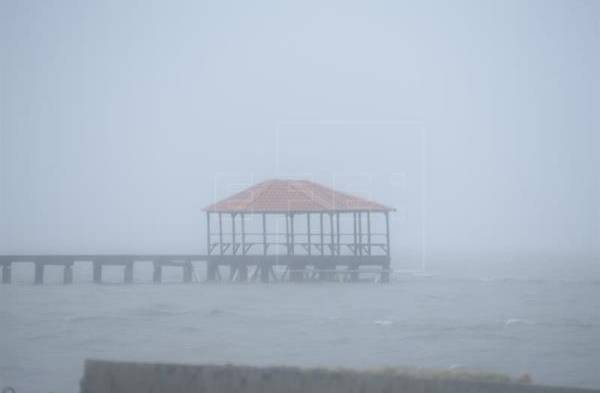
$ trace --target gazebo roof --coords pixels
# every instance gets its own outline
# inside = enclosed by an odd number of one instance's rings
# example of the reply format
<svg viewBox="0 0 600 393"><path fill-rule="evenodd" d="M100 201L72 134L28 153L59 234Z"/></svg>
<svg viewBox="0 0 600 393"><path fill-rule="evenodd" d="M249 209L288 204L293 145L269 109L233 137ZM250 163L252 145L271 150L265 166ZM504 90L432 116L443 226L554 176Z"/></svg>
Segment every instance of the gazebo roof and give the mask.
<svg viewBox="0 0 600 393"><path fill-rule="evenodd" d="M384 212L396 210L379 203L338 191L317 183L306 180L286 180L275 179L262 182L248 188L225 199L208 206L204 210L208 212L247 213L268 213L305 212L338 212L371 211Z"/></svg>

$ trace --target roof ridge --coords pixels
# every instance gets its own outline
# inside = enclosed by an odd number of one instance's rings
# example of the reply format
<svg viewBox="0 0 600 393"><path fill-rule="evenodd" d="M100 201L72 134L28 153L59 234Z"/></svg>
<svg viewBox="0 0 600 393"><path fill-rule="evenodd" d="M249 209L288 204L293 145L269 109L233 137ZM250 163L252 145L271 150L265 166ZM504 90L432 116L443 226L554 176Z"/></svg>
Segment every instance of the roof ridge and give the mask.
<svg viewBox="0 0 600 393"><path fill-rule="evenodd" d="M343 191L339 191L333 188L308 179L267 179L243 190L223 200L215 202L204 209L205 211L244 212L254 213L259 212L290 212L292 207L301 211L354 211L358 210L369 211L395 211L395 209L369 199Z"/></svg>

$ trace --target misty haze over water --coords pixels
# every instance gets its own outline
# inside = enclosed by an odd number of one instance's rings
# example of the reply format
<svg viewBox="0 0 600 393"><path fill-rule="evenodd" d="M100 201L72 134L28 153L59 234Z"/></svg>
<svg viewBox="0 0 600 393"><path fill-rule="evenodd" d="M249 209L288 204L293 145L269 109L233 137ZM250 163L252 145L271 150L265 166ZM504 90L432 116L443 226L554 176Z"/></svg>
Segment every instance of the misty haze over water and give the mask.
<svg viewBox="0 0 600 393"><path fill-rule="evenodd" d="M0 386L13 385L25 392L75 391L83 359L89 357L199 363L222 362L340 367L474 367L513 374L531 372L535 381L599 388L600 334L600 121L600 1L553 1L293 2L104 1L100 2L1 0L0 5L0 254L206 253L204 207L253 184L272 178L308 179L397 208L390 217L392 268L397 271L390 285L361 284L175 285L151 286L150 266L134 286L91 284L89 266L76 266L74 286L59 286L61 272L48 268L46 286L32 287L33 268L28 264L13 265L13 284L0 286ZM121 270L109 268L106 281L120 282ZM402 271L426 272L418 279Z"/></svg>

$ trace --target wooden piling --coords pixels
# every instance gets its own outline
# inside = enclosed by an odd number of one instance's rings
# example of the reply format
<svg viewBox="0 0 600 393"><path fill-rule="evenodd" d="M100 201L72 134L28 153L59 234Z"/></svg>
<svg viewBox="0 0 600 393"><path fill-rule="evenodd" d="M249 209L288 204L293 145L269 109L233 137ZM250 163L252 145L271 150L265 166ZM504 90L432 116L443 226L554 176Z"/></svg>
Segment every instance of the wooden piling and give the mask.
<svg viewBox="0 0 600 393"><path fill-rule="evenodd" d="M64 266L63 275L63 284L67 285L72 284L73 280L73 266L71 263L70 265L66 265Z"/></svg>
<svg viewBox="0 0 600 393"><path fill-rule="evenodd" d="M359 280L359 265L353 265L349 266L350 273L349 278L350 282L358 282Z"/></svg>
<svg viewBox="0 0 600 393"><path fill-rule="evenodd" d="M153 283L158 284L162 283L162 266L160 262L161 261L154 261L153 264Z"/></svg>
<svg viewBox="0 0 600 393"><path fill-rule="evenodd" d="M246 282L248 279L248 266L246 265L240 265L238 268L238 278L237 276L238 281L242 282Z"/></svg>
<svg viewBox="0 0 600 393"><path fill-rule="evenodd" d="M94 261L93 264L93 282L99 285L102 281L102 264L98 261Z"/></svg>
<svg viewBox="0 0 600 393"><path fill-rule="evenodd" d="M267 263L263 262L260 266L261 270L260 269L260 274L261 282L265 283L269 282L269 279L270 267Z"/></svg>
<svg viewBox="0 0 600 393"><path fill-rule="evenodd" d="M2 282L4 284L10 284L11 282L11 264L9 263L4 265L3 264L2 273L3 271Z"/></svg>
<svg viewBox="0 0 600 393"><path fill-rule="evenodd" d="M218 265L214 262L209 261L206 265L207 267L207 281L215 281L217 277L217 273Z"/></svg>
<svg viewBox="0 0 600 393"><path fill-rule="evenodd" d="M133 261L128 261L130 262L126 262L124 270L124 283L129 284L133 282L133 268L134 264Z"/></svg>
<svg viewBox="0 0 600 393"><path fill-rule="evenodd" d="M383 283L389 283L390 281L391 266L391 262L389 259L382 265L382 269L380 282Z"/></svg>
<svg viewBox="0 0 600 393"><path fill-rule="evenodd" d="M44 264L36 261L35 266L35 271L34 284L39 285L43 284L44 278Z"/></svg>
<svg viewBox="0 0 600 393"><path fill-rule="evenodd" d="M183 282L186 283L190 283L192 282L193 270L193 266L191 262L187 260L183 266Z"/></svg>

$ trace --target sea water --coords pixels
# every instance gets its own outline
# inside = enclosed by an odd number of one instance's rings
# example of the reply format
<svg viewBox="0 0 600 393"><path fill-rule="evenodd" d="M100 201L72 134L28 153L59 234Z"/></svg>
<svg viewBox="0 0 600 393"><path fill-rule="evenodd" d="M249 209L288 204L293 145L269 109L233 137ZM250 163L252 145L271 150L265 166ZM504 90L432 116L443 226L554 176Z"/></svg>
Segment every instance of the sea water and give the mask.
<svg viewBox="0 0 600 393"><path fill-rule="evenodd" d="M48 284L34 287L17 273L13 284L0 286L0 386L13 386L17 392L77 392L85 358L188 363L313 366L358 368L409 367L448 369L476 369L518 376L528 372L536 383L600 388L600 281L586 278L571 280L465 278L437 275L430 277L396 277L391 284L349 283L206 283L176 284L177 277L162 285L151 285L151 271L142 281L132 285L118 284L121 272L109 271L104 277L113 284L96 285L76 279L73 285L61 286L59 270L47 276Z"/></svg>

